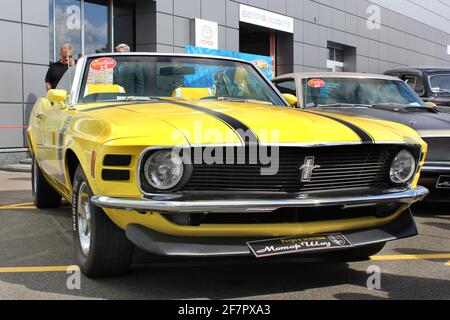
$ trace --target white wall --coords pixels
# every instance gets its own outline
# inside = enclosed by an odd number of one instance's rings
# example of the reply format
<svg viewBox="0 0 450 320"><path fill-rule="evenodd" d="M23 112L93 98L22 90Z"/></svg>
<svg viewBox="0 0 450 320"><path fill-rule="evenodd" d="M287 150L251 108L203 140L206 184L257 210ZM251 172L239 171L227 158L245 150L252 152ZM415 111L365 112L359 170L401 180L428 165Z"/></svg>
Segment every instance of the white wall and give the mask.
<svg viewBox="0 0 450 320"><path fill-rule="evenodd" d="M450 0L369 0L372 2L386 8L409 17L416 20L441 30L450 33Z"/></svg>

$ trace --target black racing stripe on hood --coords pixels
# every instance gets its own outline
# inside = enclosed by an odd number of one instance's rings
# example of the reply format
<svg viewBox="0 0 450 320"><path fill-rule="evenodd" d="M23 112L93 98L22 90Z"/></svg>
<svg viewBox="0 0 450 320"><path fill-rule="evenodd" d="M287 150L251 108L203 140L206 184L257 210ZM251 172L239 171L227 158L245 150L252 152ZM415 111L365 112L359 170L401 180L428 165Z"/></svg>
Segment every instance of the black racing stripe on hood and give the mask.
<svg viewBox="0 0 450 320"><path fill-rule="evenodd" d="M326 115L319 113L312 112L304 110L304 112L306 112L310 113L330 119L340 123L341 124L346 126L352 130L360 137L361 141L365 144L374 144L375 142L372 136L365 131L359 127L353 124L341 119L327 115Z"/></svg>
<svg viewBox="0 0 450 320"><path fill-rule="evenodd" d="M246 145L259 144L259 140L255 133L246 125L240 121L228 115L203 107L182 102L174 101L165 101L165 103L169 103L188 108L198 111L203 112L221 121L234 130L239 137L242 142Z"/></svg>

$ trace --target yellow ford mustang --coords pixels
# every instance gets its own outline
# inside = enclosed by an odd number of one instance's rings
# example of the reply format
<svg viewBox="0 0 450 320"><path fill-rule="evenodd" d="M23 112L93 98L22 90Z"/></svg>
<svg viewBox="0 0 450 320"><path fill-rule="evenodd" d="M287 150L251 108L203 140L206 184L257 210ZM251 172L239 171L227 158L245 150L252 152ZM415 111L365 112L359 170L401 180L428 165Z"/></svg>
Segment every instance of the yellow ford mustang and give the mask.
<svg viewBox="0 0 450 320"><path fill-rule="evenodd" d="M36 103L32 111L28 136L30 150L33 156L33 195L36 206L43 209L57 207L63 198L72 204L74 242L78 262L82 271L89 277L117 275L128 270L135 246L157 255L210 257L252 255L259 258L285 254L301 255L336 252L347 260L365 259L381 250L386 242L416 235L418 231L408 207L427 196L428 190L417 185L427 146L415 131L405 126L385 121L293 109L295 97L281 94L252 64L243 61L216 57L146 54L108 54L83 57L74 68L68 70L57 88Z"/></svg>

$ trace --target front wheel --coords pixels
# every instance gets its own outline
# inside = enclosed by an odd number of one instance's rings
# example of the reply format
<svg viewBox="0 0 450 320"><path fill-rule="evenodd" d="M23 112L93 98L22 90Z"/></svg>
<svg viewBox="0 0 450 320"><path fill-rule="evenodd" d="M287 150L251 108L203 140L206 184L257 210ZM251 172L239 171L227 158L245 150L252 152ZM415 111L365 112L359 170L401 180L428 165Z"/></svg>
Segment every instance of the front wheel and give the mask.
<svg viewBox="0 0 450 320"><path fill-rule="evenodd" d="M102 209L91 204L90 200L93 194L91 189L80 165L76 171L73 186L72 210L73 228L73 234L76 257L81 270L87 276L93 278L112 276L119 275L127 272L130 266L133 254L134 247L125 236L125 232L113 223Z"/></svg>

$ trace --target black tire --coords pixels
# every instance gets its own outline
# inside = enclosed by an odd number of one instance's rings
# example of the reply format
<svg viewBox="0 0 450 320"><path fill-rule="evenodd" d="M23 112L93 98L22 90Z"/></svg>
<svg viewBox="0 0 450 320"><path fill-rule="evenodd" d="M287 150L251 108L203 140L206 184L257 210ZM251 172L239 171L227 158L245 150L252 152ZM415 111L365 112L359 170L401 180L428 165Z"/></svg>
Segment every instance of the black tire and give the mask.
<svg viewBox="0 0 450 320"><path fill-rule="evenodd" d="M375 255L382 251L386 244L385 242L381 242L383 243L378 243L360 247L349 249L345 254L346 261L366 261L370 259L370 257Z"/></svg>
<svg viewBox="0 0 450 320"><path fill-rule="evenodd" d="M62 196L49 184L41 170L35 158L33 156L32 163L32 191L33 203L38 209L42 209L57 208L61 205Z"/></svg>
<svg viewBox="0 0 450 320"><path fill-rule="evenodd" d="M79 232L79 216L82 212L77 208L79 207L80 191L84 191L90 200L93 194L84 173L79 165L74 176L73 188L72 207L73 235L76 257L80 268L84 275L91 278L99 278L120 275L129 271L134 249L133 245L126 237L125 232L113 223L102 209L93 205L89 201L86 205L89 209L90 219L89 226L90 230L89 245L88 251L83 250L81 237L87 233ZM82 197L80 201L84 201Z"/></svg>

